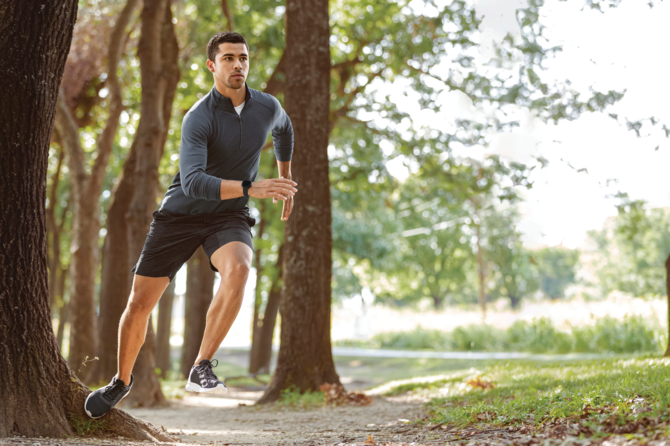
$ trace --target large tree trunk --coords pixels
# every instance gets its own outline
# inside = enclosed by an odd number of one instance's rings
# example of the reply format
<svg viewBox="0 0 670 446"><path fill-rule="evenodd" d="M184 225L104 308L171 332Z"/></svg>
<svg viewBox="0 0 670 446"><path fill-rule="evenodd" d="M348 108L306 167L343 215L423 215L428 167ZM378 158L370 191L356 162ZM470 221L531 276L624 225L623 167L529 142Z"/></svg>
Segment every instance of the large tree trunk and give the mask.
<svg viewBox="0 0 670 446"><path fill-rule="evenodd" d="M141 109L141 117L133 144L137 149L135 171L135 190L126 215L128 222L129 263L134 264L139 257L152 219L152 213L156 207L156 199L159 182L158 169L169 124L169 116L165 116L165 111L171 109L165 102L167 98L173 98L174 92L170 93L173 83L171 72L165 70L165 65L176 66L178 62L178 47L174 31L169 0L145 0L141 16L142 24L138 50L142 80ZM133 390L126 399L130 405L149 407L166 403L155 370L155 335L151 321L148 326L145 342L138 355L133 372L137 382Z"/></svg>
<svg viewBox="0 0 670 446"><path fill-rule="evenodd" d="M77 1L64 0L43 4L14 0L0 8L0 30L3 36L0 59L0 144L2 148L0 184L0 339L0 374L3 378L0 388L0 437L19 434L30 436L63 436L71 434L61 393L67 369L60 355L53 332L50 313L46 256L46 175L50 136L54 118L57 93L70 43L77 10ZM26 58L26 53L40 59L40 70L35 70L32 57Z"/></svg>
<svg viewBox="0 0 670 446"><path fill-rule="evenodd" d="M259 402L269 402L277 399L281 391L292 384L302 391L316 390L324 383L340 383L332 358L330 333L332 254L332 225L327 148L329 129L329 93L330 71L328 2L323 0L287 0L286 23L286 109L293 123L295 147L292 168L294 179L305 194L296 199L292 214L286 224L282 299L280 303L281 321L281 343L276 370L271 383Z"/></svg>
<svg viewBox="0 0 670 446"><path fill-rule="evenodd" d="M250 359L249 374L270 373L270 364L272 352L272 344L281 295L281 284L283 272L283 260L284 244L280 245L276 266L277 272L276 278L273 281L262 317L254 318L255 321L250 354Z"/></svg>
<svg viewBox="0 0 670 446"><path fill-rule="evenodd" d="M184 329L184 337L181 361L181 375L187 377L198 355L205 329L207 312L213 297L213 289L215 277L215 272L211 269L208 257L202 247L199 247L187 263L187 286L185 296Z"/></svg>
<svg viewBox="0 0 670 446"><path fill-rule="evenodd" d="M55 113L57 94L76 19L77 0L63 0L41 3L14 0L3 4L0 10L0 30L3 36L0 59L0 145L3 149L0 168L6 174L0 175L0 306L0 375L3 379L0 389L0 438L12 435L59 437L73 436L71 424L74 417L85 418L83 404L88 391L71 373L62 357L51 324L48 286L45 207L48 149ZM111 432L131 438L168 441L172 439L160 431L115 409L108 418ZM39 70L35 69L34 60L40 60Z"/></svg>
<svg viewBox="0 0 670 446"><path fill-rule="evenodd" d="M162 295L159 305L157 329L157 339L156 364L160 371L160 377L165 379L171 367L170 354L170 344L171 326L176 280L173 280Z"/></svg>
<svg viewBox="0 0 670 446"><path fill-rule="evenodd" d="M118 62L122 53L122 45L124 34L138 0L129 0L115 21L108 49L107 85L110 91L109 114L106 124L97 141L97 157L89 175L86 171L86 156L80 144L78 127L68 106L62 88L59 96L56 120L56 126L67 155L68 164L71 172L70 181L75 204L72 246L71 281L72 323L71 321L69 365L75 370L81 369L80 378L89 383L93 377L94 366L81 366L86 357L92 358L96 351L96 319L94 301L95 279L98 262L98 242L100 225L99 208L99 201L106 168L112 149L121 114L124 109L121 87L117 75Z"/></svg>
<svg viewBox="0 0 670 446"><path fill-rule="evenodd" d="M668 304L668 329L670 334L670 255L669 255L665 263L666 273L666 289ZM670 357L670 335L668 337L668 346L664 355L666 357Z"/></svg>

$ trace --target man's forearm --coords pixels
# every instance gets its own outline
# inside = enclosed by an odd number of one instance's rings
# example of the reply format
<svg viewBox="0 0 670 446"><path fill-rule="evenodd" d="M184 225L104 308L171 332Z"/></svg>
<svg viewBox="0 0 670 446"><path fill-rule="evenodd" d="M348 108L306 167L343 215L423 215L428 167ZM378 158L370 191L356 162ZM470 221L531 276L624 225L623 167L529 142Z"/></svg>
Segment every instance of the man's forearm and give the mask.
<svg viewBox="0 0 670 446"><path fill-rule="evenodd" d="M291 179L292 179L291 168L291 161L277 161L278 164L279 176L284 178Z"/></svg>
<svg viewBox="0 0 670 446"><path fill-rule="evenodd" d="M234 180L223 180L222 178L220 186L220 195L222 200L238 198L244 196L242 185L242 181ZM279 176L288 179L292 179L290 165L291 161L282 162L278 160Z"/></svg>
<svg viewBox="0 0 670 446"><path fill-rule="evenodd" d="M224 200L238 198L244 196L242 185L242 181L234 180L221 180L220 191L221 199Z"/></svg>

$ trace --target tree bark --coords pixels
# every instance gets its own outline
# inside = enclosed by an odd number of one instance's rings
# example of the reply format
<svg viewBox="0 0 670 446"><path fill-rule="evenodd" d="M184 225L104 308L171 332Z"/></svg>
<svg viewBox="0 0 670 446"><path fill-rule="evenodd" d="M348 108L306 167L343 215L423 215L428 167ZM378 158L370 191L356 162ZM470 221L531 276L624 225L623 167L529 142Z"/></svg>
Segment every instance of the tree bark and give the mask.
<svg viewBox="0 0 670 446"><path fill-rule="evenodd" d="M133 144L136 148L135 181L135 188L126 217L128 225L129 261L132 265L139 258L152 218L152 213L156 206L157 191L159 184L158 169L169 124L169 116L165 116L166 110L172 109L165 103L167 98L173 98L174 93L170 94L172 78L165 71L165 64L178 65L178 48L174 32L169 0L145 0L141 17L142 23L138 49L138 55L142 80L141 109L141 117ZM151 321L148 328L144 344L138 355L133 372L137 383L126 399L129 404L137 406L150 407L166 403L155 370L155 335Z"/></svg>
<svg viewBox="0 0 670 446"><path fill-rule="evenodd" d="M48 283L45 209L47 161L50 137L54 121L58 90L76 19L77 0L57 0L41 3L13 0L0 6L0 31L4 37L0 49L0 137L0 145L3 149L0 168L5 174L0 176L0 327L0 375L3 379L0 389L0 437L15 435L54 437L73 436L71 425L75 417L84 418L83 404L88 391L70 371L60 353L51 324ZM159 430L120 411L114 409L109 416L109 427L113 434L139 439L172 441L170 437ZM39 69L33 64L39 59Z"/></svg>
<svg viewBox="0 0 670 446"><path fill-rule="evenodd" d="M182 377L187 377L197 357L205 330L207 312L213 297L213 290L215 275L210 266L209 259L201 246L187 262L187 286L185 296L184 331L184 340L182 349L181 368Z"/></svg>
<svg viewBox="0 0 670 446"><path fill-rule="evenodd" d="M666 275L666 289L668 304L668 328L670 334L670 255L669 255L665 263ZM664 355L666 357L670 357L670 335L669 333L668 340L668 346Z"/></svg>
<svg viewBox="0 0 670 446"><path fill-rule="evenodd" d="M162 295L159 305L157 329L157 339L156 362L157 366L160 370L159 376L164 379L167 378L168 373L171 368L170 353L170 346L171 326L176 280L173 280Z"/></svg>
<svg viewBox="0 0 670 446"><path fill-rule="evenodd" d="M301 391L315 391L324 383L341 384L332 360L330 330L332 255L332 221L327 148L329 129L329 92L330 70L328 2L323 0L287 0L286 23L286 109L293 123L295 147L292 168L294 179L302 188L304 194L295 201L291 217L286 223L282 298L280 303L281 321L281 343L276 371L268 388L259 402L270 402L279 398L280 391L294 385Z"/></svg>
<svg viewBox="0 0 670 446"><path fill-rule="evenodd" d="M265 309L261 317L255 318L255 322L252 340L252 345L250 353L250 359L249 374L270 373L270 364L272 352L272 344L281 295L281 280L283 273L283 260L284 244L281 244L279 250L276 266L277 274L272 284Z"/></svg>
<svg viewBox="0 0 670 446"><path fill-rule="evenodd" d="M68 106L62 88L59 95L56 119L56 126L67 155L68 164L71 173L69 177L74 200L74 209L71 270L71 286L72 318L70 334L70 350L68 361L71 368L81 371L80 380L91 383L95 366L81 366L87 356L92 358L96 352L96 318L94 302L95 279L98 262L98 243L100 226L99 201L106 168L110 157L121 114L124 108L121 88L117 74L118 62L122 53L122 43L125 29L139 0L129 0L115 21L108 50L107 85L110 92L109 116L97 142L97 155L90 174L86 173L86 157L79 140L79 129Z"/></svg>

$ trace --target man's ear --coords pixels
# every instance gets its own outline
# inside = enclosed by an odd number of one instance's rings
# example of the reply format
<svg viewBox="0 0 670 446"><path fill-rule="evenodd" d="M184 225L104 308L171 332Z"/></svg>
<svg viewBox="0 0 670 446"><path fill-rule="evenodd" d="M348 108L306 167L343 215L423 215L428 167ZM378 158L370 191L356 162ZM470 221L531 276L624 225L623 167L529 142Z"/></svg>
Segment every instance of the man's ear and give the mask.
<svg viewBox="0 0 670 446"><path fill-rule="evenodd" d="M210 60L212 59L207 59L206 64L210 72L214 72L213 65L215 63Z"/></svg>

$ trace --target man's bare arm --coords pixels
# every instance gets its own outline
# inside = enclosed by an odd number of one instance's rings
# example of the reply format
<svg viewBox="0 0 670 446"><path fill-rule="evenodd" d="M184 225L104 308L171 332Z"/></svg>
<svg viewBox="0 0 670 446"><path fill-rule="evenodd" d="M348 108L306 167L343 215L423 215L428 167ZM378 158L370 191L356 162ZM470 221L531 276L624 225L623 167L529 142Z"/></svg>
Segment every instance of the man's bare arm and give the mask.
<svg viewBox="0 0 670 446"><path fill-rule="evenodd" d="M253 182L248 191L250 197L257 198L272 198L286 201L297 193L297 183L289 178L273 178L257 182ZM237 198L244 196L242 185L242 181L234 180L221 180L220 191L222 200Z"/></svg>

